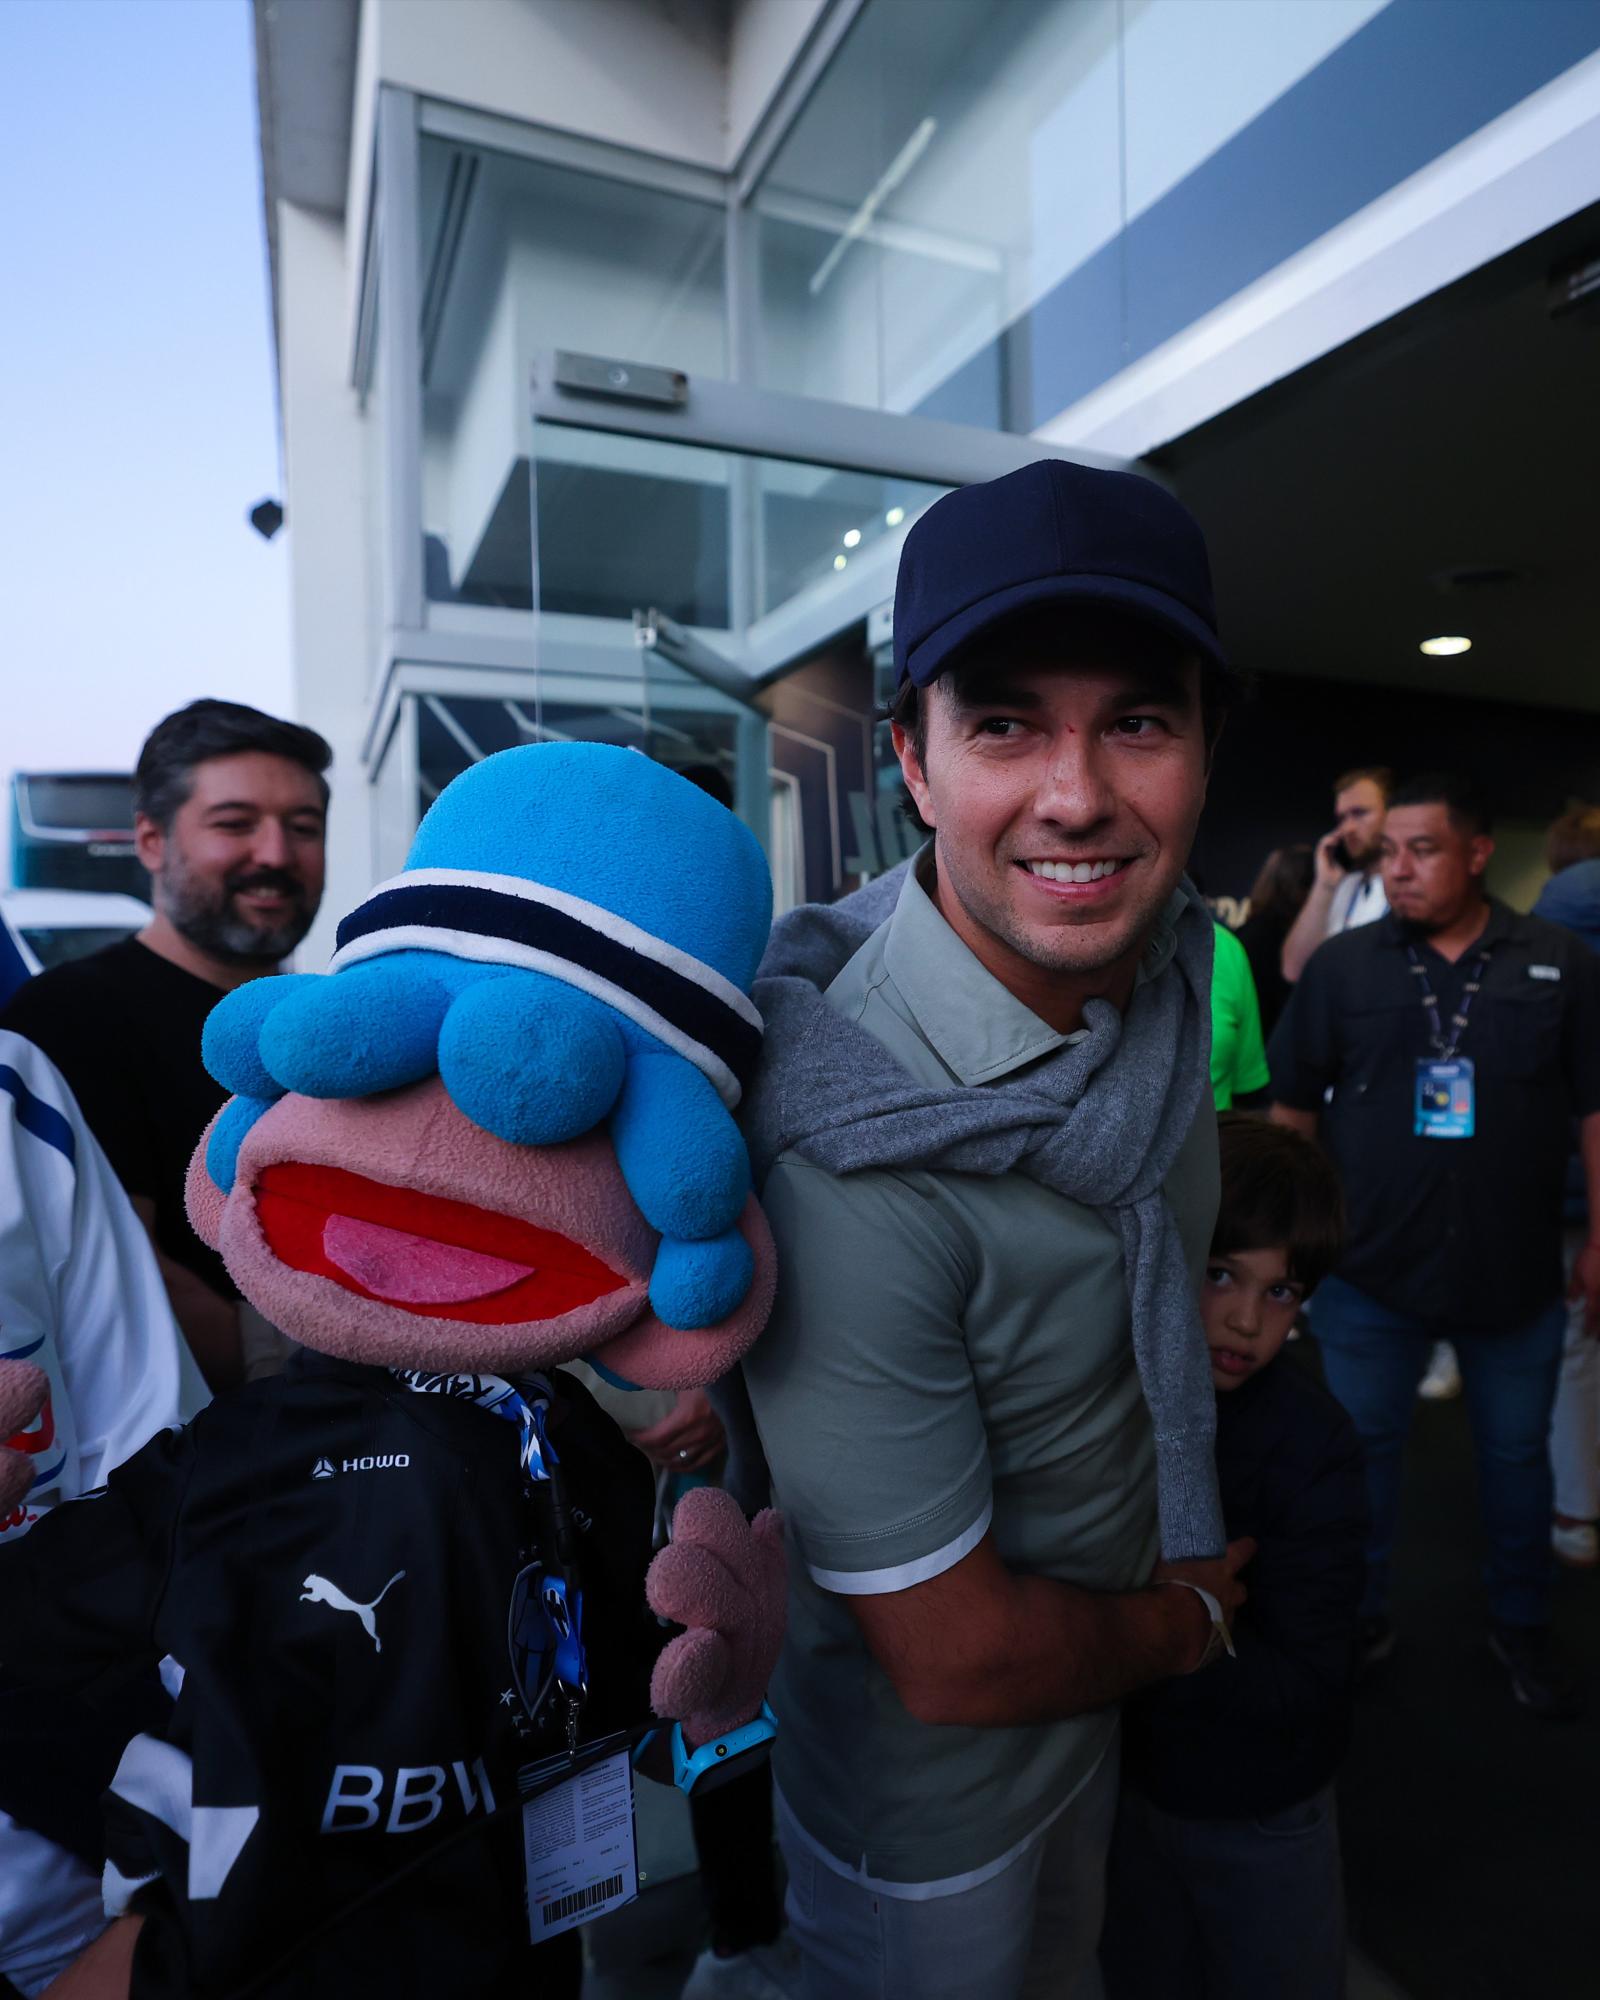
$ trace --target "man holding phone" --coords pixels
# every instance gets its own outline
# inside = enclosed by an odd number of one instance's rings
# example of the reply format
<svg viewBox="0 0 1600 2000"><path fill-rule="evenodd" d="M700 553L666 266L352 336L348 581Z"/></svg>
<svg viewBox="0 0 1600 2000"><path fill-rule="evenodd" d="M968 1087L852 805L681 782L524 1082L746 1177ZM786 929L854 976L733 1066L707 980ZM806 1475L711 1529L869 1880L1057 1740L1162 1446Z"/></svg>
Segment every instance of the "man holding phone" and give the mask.
<svg viewBox="0 0 1600 2000"><path fill-rule="evenodd" d="M1316 845L1314 885L1282 947L1281 971L1287 983L1297 982L1309 957L1324 940L1383 917L1388 907L1379 865L1388 800L1393 788L1393 773L1385 767L1363 767L1345 773L1335 782L1335 827Z"/></svg>

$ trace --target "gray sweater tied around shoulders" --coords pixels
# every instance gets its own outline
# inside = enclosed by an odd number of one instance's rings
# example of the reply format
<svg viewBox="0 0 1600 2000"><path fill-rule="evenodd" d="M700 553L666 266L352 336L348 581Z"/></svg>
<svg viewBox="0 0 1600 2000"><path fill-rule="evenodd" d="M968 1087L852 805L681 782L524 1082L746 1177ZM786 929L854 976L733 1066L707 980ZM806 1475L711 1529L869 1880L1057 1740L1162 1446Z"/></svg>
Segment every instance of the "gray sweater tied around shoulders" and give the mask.
<svg viewBox="0 0 1600 2000"><path fill-rule="evenodd" d="M930 1087L913 1079L875 1037L826 1003L824 992L858 949L893 912L909 862L831 906L807 905L788 913L775 927L753 991L767 1028L762 1066L741 1115L759 1187L780 1154L791 1153L838 1176L872 1168L994 1174L1018 1171L1107 1217L1122 1236L1135 1358L1154 1429L1162 1555L1169 1561L1217 1556L1225 1542L1213 1457L1215 1406L1207 1351L1182 1241L1163 1185L1209 1087L1211 917L1187 881L1172 960L1160 975L1140 982L1124 1015L1106 1000L1089 1000L1083 1013L1087 1034L1010 1077L979 1086Z"/></svg>

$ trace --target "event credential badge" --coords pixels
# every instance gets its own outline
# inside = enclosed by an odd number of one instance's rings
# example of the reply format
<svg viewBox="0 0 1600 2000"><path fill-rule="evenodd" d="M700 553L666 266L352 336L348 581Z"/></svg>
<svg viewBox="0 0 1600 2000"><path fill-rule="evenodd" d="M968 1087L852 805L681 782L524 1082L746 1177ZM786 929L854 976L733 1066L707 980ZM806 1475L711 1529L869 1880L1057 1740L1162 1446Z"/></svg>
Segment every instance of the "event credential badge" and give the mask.
<svg viewBox="0 0 1600 2000"><path fill-rule="evenodd" d="M632 1769L629 1741L623 1736L620 1748L595 1758L556 1783L540 1786L521 1804L530 1937L537 1944L634 1900L638 1893ZM522 1774L538 1786L539 1772Z"/></svg>
<svg viewBox="0 0 1600 2000"><path fill-rule="evenodd" d="M1474 1065L1470 1060L1458 1057L1445 1061L1419 1060L1416 1066L1414 1136L1445 1139L1472 1138L1475 1128L1475 1094Z"/></svg>

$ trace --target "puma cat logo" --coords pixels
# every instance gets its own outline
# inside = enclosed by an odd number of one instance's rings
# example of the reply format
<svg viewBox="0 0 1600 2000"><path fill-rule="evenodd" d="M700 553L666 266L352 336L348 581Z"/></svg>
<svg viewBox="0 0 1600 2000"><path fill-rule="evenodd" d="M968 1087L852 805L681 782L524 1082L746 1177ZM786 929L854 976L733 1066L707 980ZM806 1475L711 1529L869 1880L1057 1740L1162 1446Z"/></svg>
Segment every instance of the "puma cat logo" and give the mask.
<svg viewBox="0 0 1600 2000"><path fill-rule="evenodd" d="M304 1580L305 1587L298 1601L324 1603L338 1610L355 1614L372 1640L377 1651L381 1653L382 1647L376 1628L375 1611L394 1584L403 1579L406 1574L403 1570L394 1574L371 1603L356 1602L338 1586L320 1575L308 1575Z"/></svg>

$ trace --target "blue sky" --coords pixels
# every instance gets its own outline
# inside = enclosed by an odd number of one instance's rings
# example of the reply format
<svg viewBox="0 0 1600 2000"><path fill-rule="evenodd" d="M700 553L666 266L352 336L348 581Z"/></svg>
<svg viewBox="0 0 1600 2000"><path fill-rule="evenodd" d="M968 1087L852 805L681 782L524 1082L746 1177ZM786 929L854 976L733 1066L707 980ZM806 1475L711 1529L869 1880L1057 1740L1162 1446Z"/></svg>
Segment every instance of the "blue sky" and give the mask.
<svg viewBox="0 0 1600 2000"><path fill-rule="evenodd" d="M285 533L269 546L247 524L247 509L281 487L248 0L0 0L0 615L0 775L17 768L129 767L146 730L163 713L198 694L224 695L285 713L291 704Z"/></svg>

